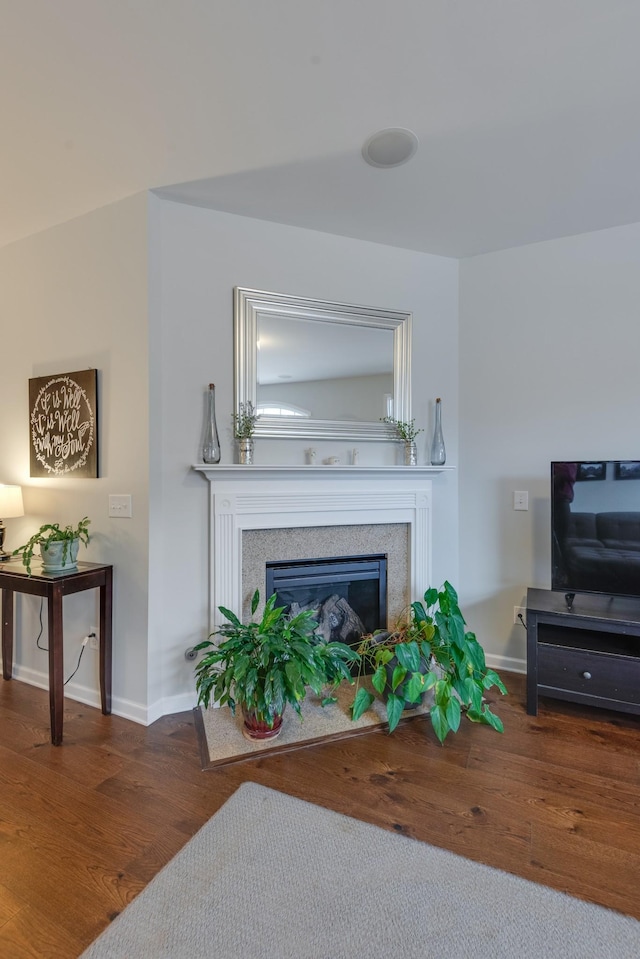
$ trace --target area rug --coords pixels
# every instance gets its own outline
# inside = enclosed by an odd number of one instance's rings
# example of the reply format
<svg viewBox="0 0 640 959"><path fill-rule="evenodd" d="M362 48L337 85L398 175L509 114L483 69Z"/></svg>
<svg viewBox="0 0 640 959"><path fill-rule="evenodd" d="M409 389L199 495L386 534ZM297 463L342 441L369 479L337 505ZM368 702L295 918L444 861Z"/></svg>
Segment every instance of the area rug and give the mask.
<svg viewBox="0 0 640 959"><path fill-rule="evenodd" d="M249 759L258 754L274 754L330 740L346 738L387 725L385 707L377 698L367 713L354 723L351 719L349 710L355 694L355 687L343 683L337 690L337 703L322 707L319 698L310 692L301 705L302 720L289 705L284 713L282 730L276 739L258 742L247 740L242 734L242 718L239 708L234 716L229 707L204 709L196 706L194 714L200 749L201 764L203 769L216 768L222 765ZM427 703L405 712L402 722L420 715L429 709ZM359 682L371 690L370 681L366 677Z"/></svg>
<svg viewBox="0 0 640 959"><path fill-rule="evenodd" d="M503 959L636 959L640 954L640 924L636 920L403 836L249 782L242 785L221 808L84 953L82 959L312 959L351 959L355 956L391 959L440 959L443 955L471 959L480 956Z"/></svg>

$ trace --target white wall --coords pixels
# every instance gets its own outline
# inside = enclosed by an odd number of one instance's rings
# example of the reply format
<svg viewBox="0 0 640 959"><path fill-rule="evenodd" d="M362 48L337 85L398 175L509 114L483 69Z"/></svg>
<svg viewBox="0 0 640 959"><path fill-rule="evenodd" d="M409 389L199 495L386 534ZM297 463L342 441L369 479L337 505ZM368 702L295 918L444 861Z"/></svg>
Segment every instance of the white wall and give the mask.
<svg viewBox="0 0 640 959"><path fill-rule="evenodd" d="M20 545L44 521L74 522L88 513L94 534L86 559L114 563L114 711L143 722L194 704L193 667L183 659L184 649L203 638L208 629L207 483L189 467L198 460L204 390L215 381L224 463L236 458L230 429L233 398L232 290L235 285L409 311L414 315L412 386L413 416L427 431L419 436L420 462L427 462L435 396L442 396L448 463L460 468L434 478L434 585L448 578L458 587L465 615L496 664L525 667L524 629L512 625L513 605L521 605L528 585L549 587L549 462L553 459L639 459L635 425L640 389L636 368L640 342L640 224L487 255L461 262L181 205L141 194L0 250L0 299L5 347L3 370L5 401L0 406L0 482L23 484L27 516L7 522L7 545ZM101 478L30 480L28 448L28 378L92 366L99 368ZM16 676L46 686L47 655L36 648L38 600L20 597L16 617ZM74 667L81 638L97 620L97 595L80 593L65 600L65 672ZM302 463L308 442L261 440L256 443L257 463ZM97 657L87 651L67 694L98 703ZM361 464L397 462L397 445L358 442ZM108 492L131 492L135 508L132 521L107 519ZM354 443L314 442L320 458L346 455ZM512 492L529 490L530 511L513 512ZM458 273L460 269L460 320L458 326Z"/></svg>
<svg viewBox="0 0 640 959"><path fill-rule="evenodd" d="M457 326L458 265L456 261L164 201L152 196L150 200L151 245L150 262L151 411L150 546L150 643L159 677L162 702L152 708L170 712L193 704L193 668L183 657L184 649L205 637L208 629L208 484L189 468L198 461L204 392L209 381L216 384L217 416L224 463L233 463L235 451L230 428L233 403L233 286L238 286L413 312L413 416L427 431L419 437L420 463L428 462L434 398L442 395L448 463L457 464L458 331ZM434 573L437 581L458 579L457 472L434 477ZM303 464L308 441L257 440L255 462ZM358 443L361 464L397 462L397 444ZM314 442L319 459L338 454L345 463L353 442Z"/></svg>
<svg viewBox="0 0 640 959"><path fill-rule="evenodd" d="M45 522L75 523L86 514L91 518L91 542L80 558L114 564L114 642L113 675L114 711L146 722L147 683L148 399L147 318L147 196L140 194L19 242L0 250L0 294L3 352L3 401L0 405L0 482L21 484L24 495L26 517L7 521L7 548L19 546ZM29 428L28 379L33 377L73 371L89 367L98 368L100 479L29 478ZM21 595L16 597L15 676L46 687L48 683L47 653L37 649L39 599ZM65 678L74 670L83 636L98 622L98 592L91 591L67 597L64 602ZM67 695L91 703L99 703L97 654L86 647L78 673L66 688ZM108 493L132 493L134 514L132 520L110 520L107 515ZM46 610L43 643L46 647Z"/></svg>
<svg viewBox="0 0 640 959"><path fill-rule="evenodd" d="M638 415L640 408L640 378L637 371L640 347L640 223L629 226L508 250L460 262L460 566L463 607L471 626L490 653L525 664L525 630L512 625L513 605L521 605L528 586L550 588L550 521L549 468L550 460L640 459ZM529 490L529 512L513 512L512 503L513 490Z"/></svg>

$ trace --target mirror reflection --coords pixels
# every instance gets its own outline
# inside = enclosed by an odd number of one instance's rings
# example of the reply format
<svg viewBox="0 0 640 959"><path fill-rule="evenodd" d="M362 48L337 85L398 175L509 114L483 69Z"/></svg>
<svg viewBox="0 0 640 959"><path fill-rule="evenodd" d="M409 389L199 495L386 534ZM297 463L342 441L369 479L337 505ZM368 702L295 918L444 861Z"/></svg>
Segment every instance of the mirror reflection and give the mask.
<svg viewBox="0 0 640 959"><path fill-rule="evenodd" d="M345 324L321 324L316 321L272 315L261 315L258 320L257 361L257 407L261 415L289 415L312 419L379 422L380 418L388 415L393 402L393 331Z"/></svg>

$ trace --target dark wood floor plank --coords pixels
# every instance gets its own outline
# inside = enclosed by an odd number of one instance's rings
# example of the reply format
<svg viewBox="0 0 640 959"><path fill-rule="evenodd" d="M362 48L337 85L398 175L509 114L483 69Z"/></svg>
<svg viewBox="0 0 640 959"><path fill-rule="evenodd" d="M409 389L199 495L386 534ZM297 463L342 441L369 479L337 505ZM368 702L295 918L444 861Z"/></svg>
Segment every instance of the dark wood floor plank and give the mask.
<svg viewBox="0 0 640 959"><path fill-rule="evenodd" d="M581 834L593 840L626 850L632 847L640 850L640 790L625 783L616 782L605 776L567 771L557 766L552 767L537 760L526 760L520 757L511 757L508 767L499 773L495 771L499 765L496 755L490 750L482 754L474 753L470 760L471 769L487 771L489 784L494 779L494 790L500 791L505 801L514 802L519 807L527 806L532 822L562 829L566 828L575 834Z"/></svg>
<svg viewBox="0 0 640 959"><path fill-rule="evenodd" d="M69 959L77 957L83 949L82 941L66 931L57 923L53 923L43 915L30 907L26 907L18 913L8 922L0 927L0 955L5 959Z"/></svg>
<svg viewBox="0 0 640 959"><path fill-rule="evenodd" d="M107 847L99 853L94 849L87 850L77 838L74 831L53 820L49 823L19 815L15 808L10 813L3 801L0 805L0 882L16 896L30 903L51 922L60 924L68 933L82 937L93 936L109 916L122 910L145 885L123 872L113 863L123 861L120 851Z"/></svg>
<svg viewBox="0 0 640 959"><path fill-rule="evenodd" d="M640 920L640 902L637 892L637 884L631 883L631 876L640 876L640 849L631 845L627 851L592 841L571 831L535 825L532 830L532 862L535 868L530 877L536 881L626 913ZM626 884L619 881L622 874L629 880Z"/></svg>
<svg viewBox="0 0 640 959"><path fill-rule="evenodd" d="M0 928L13 917L22 909L28 904L22 900L0 883Z"/></svg>
<svg viewBox="0 0 640 959"><path fill-rule="evenodd" d="M33 762L0 746L0 811L4 817L11 817L16 823L34 826L40 824L49 829L51 823L55 823L56 830L73 835L74 841L97 856L106 845L113 845L116 836L123 855L129 858L138 854L153 837L155 832L144 816L115 802L107 802L92 789L81 788L57 771L40 767L34 773ZM39 778L35 789L33 783L35 775Z"/></svg>

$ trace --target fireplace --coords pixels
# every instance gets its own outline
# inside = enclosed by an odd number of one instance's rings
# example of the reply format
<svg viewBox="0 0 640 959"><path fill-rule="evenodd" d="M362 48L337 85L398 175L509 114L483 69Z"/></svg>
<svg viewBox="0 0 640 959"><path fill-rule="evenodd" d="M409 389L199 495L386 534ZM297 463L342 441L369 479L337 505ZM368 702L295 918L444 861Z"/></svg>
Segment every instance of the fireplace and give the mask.
<svg viewBox="0 0 640 959"><path fill-rule="evenodd" d="M263 601L266 563L309 558L377 554L387 554L387 618L392 621L410 601L420 597L431 580L431 476L444 468L418 467L234 466L194 466L209 481L209 609L211 630L225 621L218 607L224 606L245 617L252 593L259 587ZM396 546L388 545L397 538Z"/></svg>
<svg viewBox="0 0 640 959"><path fill-rule="evenodd" d="M244 619L250 615L251 599L257 587L261 593L260 612L264 601L274 591L266 577L266 570L271 567L294 565L321 561L323 557L339 559L353 557L384 556L387 561L384 575L386 595L383 622L397 619L409 603L410 533L408 524L386 524L377 524L290 528L257 529L243 530L241 543L242 553L241 583L242 587L242 612Z"/></svg>
<svg viewBox="0 0 640 959"><path fill-rule="evenodd" d="M387 555L378 555L335 557L266 563L266 596L277 594L279 606L284 604L293 615L302 610L313 610L318 626L317 631L327 641L339 641L356 647L362 635L386 626L387 616Z"/></svg>

